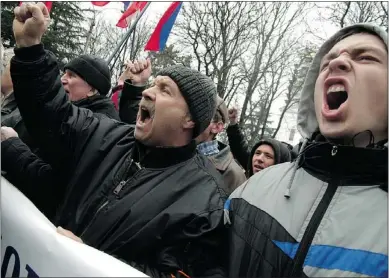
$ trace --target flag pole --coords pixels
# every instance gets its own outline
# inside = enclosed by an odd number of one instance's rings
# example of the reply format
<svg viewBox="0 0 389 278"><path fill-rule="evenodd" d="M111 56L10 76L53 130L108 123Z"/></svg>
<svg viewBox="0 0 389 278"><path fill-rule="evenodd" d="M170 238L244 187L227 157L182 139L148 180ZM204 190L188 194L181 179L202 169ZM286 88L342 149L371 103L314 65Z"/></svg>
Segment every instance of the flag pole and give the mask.
<svg viewBox="0 0 389 278"><path fill-rule="evenodd" d="M107 60L107 63L110 64L113 59L116 55L119 50L120 50L122 46L128 39L135 28L139 20L142 16L143 14L151 3L152 2L148 2L145 7L141 10L138 16L137 16L127 32L123 37L119 44L118 44L116 48Z"/></svg>

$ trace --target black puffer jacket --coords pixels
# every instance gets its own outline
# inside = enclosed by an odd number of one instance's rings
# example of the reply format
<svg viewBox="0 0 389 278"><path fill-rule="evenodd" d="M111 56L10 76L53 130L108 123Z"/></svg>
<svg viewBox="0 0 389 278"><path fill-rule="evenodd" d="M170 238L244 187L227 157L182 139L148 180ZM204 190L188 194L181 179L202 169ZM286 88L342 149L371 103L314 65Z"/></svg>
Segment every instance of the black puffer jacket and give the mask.
<svg viewBox="0 0 389 278"><path fill-rule="evenodd" d="M21 190L25 195L29 196L30 199L47 218L53 221L58 205L62 200L64 192L63 191L68 180L67 167L57 160L55 168L38 156L47 157L48 155L38 149L34 143L35 149L31 149L28 144L23 141L27 139L29 143L33 142L32 138L28 135L27 131L19 112L19 111L7 119L9 125L13 121L17 122L17 132L24 131L21 136L14 138L10 138L2 142L1 147L1 170L5 172L4 177ZM73 103L74 105L88 109L95 113L107 116L114 119L118 119L118 114L111 100L103 96L97 95ZM45 195L38 191L34 190L35 184L39 184L42 189L44 189ZM46 200L49 194L52 202ZM131 90L131 84L125 88ZM62 185L53 186L53 184L60 184ZM18 116L20 119L17 121Z"/></svg>
<svg viewBox="0 0 389 278"><path fill-rule="evenodd" d="M80 236L87 244L127 261L152 277L165 277L178 276L181 270L192 276L225 276L222 263L225 252L223 242L224 233L223 220L223 204L226 196L221 189L222 178L207 158L196 154L195 142L180 148L145 148L134 139L134 130L131 126L94 114L89 110L76 107L69 102L60 82L58 64L52 53L44 51L42 44L26 48L16 49L11 68L11 74L20 111L26 120L26 124L32 131L39 125L53 132L53 139L59 146L61 157L70 168L70 179L56 223ZM36 191L41 190L37 184Z"/></svg>
<svg viewBox="0 0 389 278"><path fill-rule="evenodd" d="M234 125L229 125L227 129L226 130L231 151L234 157L239 163L242 167L246 169L247 165L247 161L249 160L250 156L250 149L248 145L248 143L243 134L238 123Z"/></svg>

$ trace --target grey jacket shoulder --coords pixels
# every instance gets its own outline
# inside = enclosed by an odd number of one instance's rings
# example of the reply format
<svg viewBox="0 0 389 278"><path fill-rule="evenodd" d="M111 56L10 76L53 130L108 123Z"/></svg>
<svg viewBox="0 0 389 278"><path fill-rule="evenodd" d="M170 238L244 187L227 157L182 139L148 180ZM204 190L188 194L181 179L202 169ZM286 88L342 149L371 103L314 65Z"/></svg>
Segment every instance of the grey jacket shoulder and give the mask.
<svg viewBox="0 0 389 278"><path fill-rule="evenodd" d="M208 157L215 167L223 177L224 185L224 189L229 196L238 186L239 186L246 181L245 171L235 160L231 152L230 147L219 142L219 146L220 150L219 153L209 156Z"/></svg>

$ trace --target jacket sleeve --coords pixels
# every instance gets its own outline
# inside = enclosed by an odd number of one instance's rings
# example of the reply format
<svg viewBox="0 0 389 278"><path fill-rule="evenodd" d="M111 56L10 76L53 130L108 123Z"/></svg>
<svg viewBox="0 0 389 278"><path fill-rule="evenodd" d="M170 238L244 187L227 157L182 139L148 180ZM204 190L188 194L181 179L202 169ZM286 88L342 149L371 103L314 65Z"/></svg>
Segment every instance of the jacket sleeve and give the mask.
<svg viewBox="0 0 389 278"><path fill-rule="evenodd" d="M238 124L234 124L236 125L229 125L227 129L227 133L228 139L232 154L244 169L248 168L247 167L250 155L250 150L247 142Z"/></svg>
<svg viewBox="0 0 389 278"><path fill-rule="evenodd" d="M36 205L40 211L48 217L52 217L49 214L56 210L51 208L57 204L54 197L54 178L51 166L35 155L21 139L17 137L13 137L6 140L1 143L1 161L2 171L6 172L4 176ZM49 200L53 200L53 202L47 202L47 196L50 196ZM42 190L35 190L38 188ZM46 194L42 194L43 191Z"/></svg>
<svg viewBox="0 0 389 278"><path fill-rule="evenodd" d="M45 155L45 160L53 166L52 162L60 161L69 165L71 165L72 160L78 155L98 124L98 120L90 110L76 107L69 101L68 97L61 84L60 75L58 64L56 59L52 53L44 50L43 44L22 48L15 48L15 55L11 61L11 75L13 83L15 97L21 114L28 132L45 154L50 154L52 150L54 155L47 157ZM53 151L54 148L61 151Z"/></svg>
<svg viewBox="0 0 389 278"><path fill-rule="evenodd" d="M141 87L135 86L130 83L130 80L125 80L119 101L119 113L120 119L124 122L128 124L135 125L139 107L139 104L142 97L142 92L147 87Z"/></svg>

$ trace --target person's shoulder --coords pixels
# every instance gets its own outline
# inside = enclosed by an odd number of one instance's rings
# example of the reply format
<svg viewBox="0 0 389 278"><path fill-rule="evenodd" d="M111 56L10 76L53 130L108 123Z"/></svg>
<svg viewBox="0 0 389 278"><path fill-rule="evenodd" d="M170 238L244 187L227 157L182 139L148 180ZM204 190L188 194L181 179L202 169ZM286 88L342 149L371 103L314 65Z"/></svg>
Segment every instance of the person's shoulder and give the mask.
<svg viewBox="0 0 389 278"><path fill-rule="evenodd" d="M230 197L236 197L253 194L254 191L257 194L262 194L260 192L265 193L270 190L274 191L279 187L284 187L285 184L290 181L291 176L295 165L290 162L284 162L286 163L277 164L262 170L259 172L251 176L243 185L239 187L232 193Z"/></svg>
<svg viewBox="0 0 389 278"><path fill-rule="evenodd" d="M193 158L195 163L194 164L197 169L196 169L198 177L204 182L202 182L206 187L207 188L212 189L216 189L220 194L222 198L227 198L227 195L224 189L223 182L223 178L219 171L217 170L215 166L207 157L203 155L198 153Z"/></svg>

